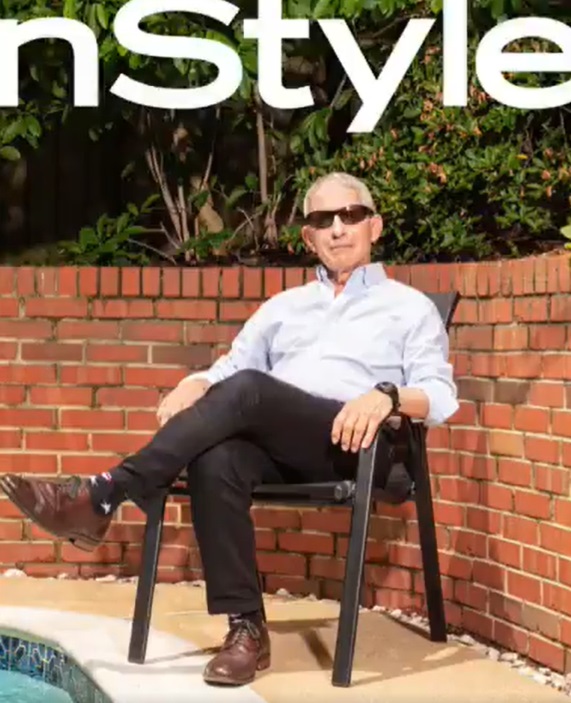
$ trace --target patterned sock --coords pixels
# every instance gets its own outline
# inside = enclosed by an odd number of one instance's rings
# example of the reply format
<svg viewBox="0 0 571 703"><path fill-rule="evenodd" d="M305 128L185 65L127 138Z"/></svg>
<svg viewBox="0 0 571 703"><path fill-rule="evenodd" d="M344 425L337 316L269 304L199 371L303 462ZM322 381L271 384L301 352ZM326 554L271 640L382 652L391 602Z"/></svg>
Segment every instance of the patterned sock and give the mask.
<svg viewBox="0 0 571 703"><path fill-rule="evenodd" d="M103 515L109 515L114 512L125 498L124 492L118 488L112 476L108 471L103 473L90 477L90 484L89 488L93 507L96 513Z"/></svg>
<svg viewBox="0 0 571 703"><path fill-rule="evenodd" d="M228 615L228 619L229 627L233 627L240 622L247 620L253 623L256 627L260 627L263 623L263 615L261 610L255 610L247 613L231 614Z"/></svg>

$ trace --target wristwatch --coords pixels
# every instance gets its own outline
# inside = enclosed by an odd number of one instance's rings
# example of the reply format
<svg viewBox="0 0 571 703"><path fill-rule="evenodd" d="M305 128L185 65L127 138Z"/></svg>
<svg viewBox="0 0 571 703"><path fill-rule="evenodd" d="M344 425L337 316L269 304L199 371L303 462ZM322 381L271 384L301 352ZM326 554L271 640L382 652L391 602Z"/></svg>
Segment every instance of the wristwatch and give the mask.
<svg viewBox="0 0 571 703"><path fill-rule="evenodd" d="M391 398L393 406L391 411L394 413L398 412L400 405L399 393L398 389L396 385L390 382L381 382L375 385L375 389L387 395Z"/></svg>

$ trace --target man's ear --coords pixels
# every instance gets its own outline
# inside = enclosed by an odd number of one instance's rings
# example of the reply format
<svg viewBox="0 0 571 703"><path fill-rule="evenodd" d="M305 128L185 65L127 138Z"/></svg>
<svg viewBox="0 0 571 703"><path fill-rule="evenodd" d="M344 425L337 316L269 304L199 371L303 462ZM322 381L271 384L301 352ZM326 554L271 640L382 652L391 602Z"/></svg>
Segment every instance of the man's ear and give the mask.
<svg viewBox="0 0 571 703"><path fill-rule="evenodd" d="M371 231L371 242L375 243L379 240L382 235L384 227L384 223L382 217L379 215L375 215L370 219Z"/></svg>
<svg viewBox="0 0 571 703"><path fill-rule="evenodd" d="M306 225L303 225L301 231L301 235L304 242L307 248L310 252L316 253L315 246L313 242L312 232L311 228Z"/></svg>

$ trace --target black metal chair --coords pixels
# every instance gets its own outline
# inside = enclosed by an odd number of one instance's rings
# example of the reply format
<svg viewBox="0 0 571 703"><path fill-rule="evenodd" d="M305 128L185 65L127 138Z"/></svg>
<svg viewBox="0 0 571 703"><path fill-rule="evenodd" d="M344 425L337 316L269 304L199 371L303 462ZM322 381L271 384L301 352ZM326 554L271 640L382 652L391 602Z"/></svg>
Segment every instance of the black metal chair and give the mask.
<svg viewBox="0 0 571 703"><path fill-rule="evenodd" d="M255 502L307 506L347 506L352 512L350 531L331 684L337 686L349 686L351 681L371 504L375 500L397 503L414 500L416 504L430 634L431 641L446 642L447 634L426 445L426 426L399 415L383 424L370 448L359 453L356 480L325 483L261 485L256 489L253 498ZM147 515L128 657L129 662L143 664L145 660L159 557L166 499L171 495L189 495L184 475L180 481L151 503L142 507ZM458 293L430 294L448 330L459 300Z"/></svg>

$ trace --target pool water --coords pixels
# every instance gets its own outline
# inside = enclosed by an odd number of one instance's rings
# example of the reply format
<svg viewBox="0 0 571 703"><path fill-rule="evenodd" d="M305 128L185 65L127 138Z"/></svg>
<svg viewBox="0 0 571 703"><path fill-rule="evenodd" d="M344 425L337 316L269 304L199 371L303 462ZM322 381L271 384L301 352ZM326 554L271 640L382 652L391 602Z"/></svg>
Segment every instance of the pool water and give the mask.
<svg viewBox="0 0 571 703"><path fill-rule="evenodd" d="M73 703L71 698L68 693L61 689L50 685L40 679L32 678L17 672L0 670L0 703Z"/></svg>

